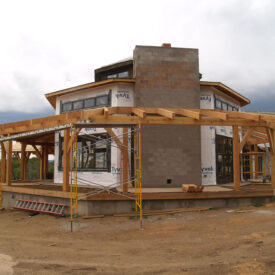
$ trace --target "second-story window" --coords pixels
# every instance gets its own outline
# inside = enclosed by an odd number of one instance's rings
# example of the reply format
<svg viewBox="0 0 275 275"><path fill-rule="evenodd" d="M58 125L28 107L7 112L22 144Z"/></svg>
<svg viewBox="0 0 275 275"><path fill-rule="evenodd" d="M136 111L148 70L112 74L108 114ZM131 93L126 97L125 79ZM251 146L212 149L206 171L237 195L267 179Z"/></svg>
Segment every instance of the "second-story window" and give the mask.
<svg viewBox="0 0 275 275"><path fill-rule="evenodd" d="M61 113L63 113L80 110L82 109L97 108L111 105L111 89L108 94L98 96L79 100L61 103Z"/></svg>
<svg viewBox="0 0 275 275"><path fill-rule="evenodd" d="M129 72L127 71L122 71L124 72L114 73L107 75L107 79L116 78L128 78L129 76Z"/></svg>

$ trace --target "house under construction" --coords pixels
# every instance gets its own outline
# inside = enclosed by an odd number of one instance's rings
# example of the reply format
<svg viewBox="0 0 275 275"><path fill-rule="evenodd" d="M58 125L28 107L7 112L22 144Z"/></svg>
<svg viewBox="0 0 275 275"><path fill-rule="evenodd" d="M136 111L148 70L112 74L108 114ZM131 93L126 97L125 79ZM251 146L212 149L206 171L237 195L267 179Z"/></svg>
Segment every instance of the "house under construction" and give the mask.
<svg viewBox="0 0 275 275"><path fill-rule="evenodd" d="M81 205L81 214L115 212L130 210L134 202L137 208L141 209L143 200L148 209L155 208L188 206L211 199L218 204L218 199L227 200L236 198L263 199L271 199L275 188L275 116L264 114L242 112L240 108L250 103L248 99L220 82L209 82L200 80L198 49L175 48L168 44L164 44L160 47L136 46L132 57L100 68L95 70L94 82L46 94L47 99L56 112L56 116L4 124L0 125L1 159L1 177L3 196L3 203L6 207L14 206L16 200L57 201L67 204L71 198L71 206ZM40 159L40 182L30 182L26 177L27 161L31 154ZM12 182L11 173L12 167L11 162L13 155L21 161L21 182ZM181 184L205 185L204 193L182 193ZM48 173L48 158L51 153L54 157L54 174L52 178ZM240 183L253 180L257 182L271 180L273 183L259 184L250 188ZM228 184L229 188L225 189L224 184Z"/></svg>

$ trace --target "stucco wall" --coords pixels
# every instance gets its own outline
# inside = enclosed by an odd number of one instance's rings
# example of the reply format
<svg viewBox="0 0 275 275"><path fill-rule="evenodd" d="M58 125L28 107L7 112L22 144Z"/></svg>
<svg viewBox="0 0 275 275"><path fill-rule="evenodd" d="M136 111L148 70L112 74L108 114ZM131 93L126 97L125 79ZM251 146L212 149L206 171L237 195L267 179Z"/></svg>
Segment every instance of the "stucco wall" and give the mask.
<svg viewBox="0 0 275 275"><path fill-rule="evenodd" d="M201 126L201 162L202 184L205 185L217 185L216 176L216 139L215 141L216 134L229 137L232 137L232 126ZM235 107L240 107L240 105L233 99L225 95L223 95L215 89L210 87L201 87L200 106L201 109L214 109L215 107L214 103L215 97L225 102L230 104Z"/></svg>
<svg viewBox="0 0 275 275"><path fill-rule="evenodd" d="M116 85L107 85L103 87L88 89L70 94L57 98L56 107L57 105L56 112L58 115L60 112L60 101L65 102L88 98L90 97L107 94L111 89L111 106L133 106L133 102L134 98L133 93L133 85L129 84L121 83ZM116 143L112 140L111 153L111 172L105 172L87 171L83 172L79 171L78 174L79 179L82 179L90 182L90 185L94 185L91 183L100 184L106 186L114 185L119 185L120 181L120 176L121 156L120 151L117 147ZM55 158L54 181L56 183L63 183L63 172L58 170L59 148L59 133L56 133L55 138ZM93 134L107 132L102 128L88 128L86 129L82 129L79 135L84 134ZM112 130L117 134L122 141L122 128L113 128ZM63 131L61 131L61 136L63 136ZM79 181L79 183L84 184L83 182ZM130 134L129 137L130 140Z"/></svg>

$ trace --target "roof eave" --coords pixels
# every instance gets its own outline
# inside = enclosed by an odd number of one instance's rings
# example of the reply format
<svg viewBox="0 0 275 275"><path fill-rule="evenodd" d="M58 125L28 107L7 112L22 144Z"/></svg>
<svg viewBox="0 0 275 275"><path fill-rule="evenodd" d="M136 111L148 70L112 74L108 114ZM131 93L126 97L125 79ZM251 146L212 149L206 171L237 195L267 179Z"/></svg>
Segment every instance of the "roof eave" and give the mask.
<svg viewBox="0 0 275 275"><path fill-rule="evenodd" d="M216 82L200 81L200 85L203 86L212 86L216 88L222 92L232 97L237 100L240 104L241 107L245 106L251 103L251 101L247 98L243 96L237 92L220 82Z"/></svg>

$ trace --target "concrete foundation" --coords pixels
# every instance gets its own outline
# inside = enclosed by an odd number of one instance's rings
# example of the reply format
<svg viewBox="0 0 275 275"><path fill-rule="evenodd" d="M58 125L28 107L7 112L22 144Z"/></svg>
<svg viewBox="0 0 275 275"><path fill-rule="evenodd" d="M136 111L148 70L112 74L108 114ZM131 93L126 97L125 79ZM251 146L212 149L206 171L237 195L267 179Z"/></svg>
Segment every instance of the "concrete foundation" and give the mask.
<svg viewBox="0 0 275 275"><path fill-rule="evenodd" d="M143 210L155 210L174 209L181 208L204 207L211 207L215 208L241 206L256 205L268 203L273 201L274 197L271 196L267 197L236 198L216 199L193 199L171 200L143 200ZM125 200L105 201L93 200L78 201L78 214L81 216L109 214L128 212L134 211L135 207L135 201ZM69 215L70 211L70 199L32 195L9 192L3 192L2 200L2 206L5 208L11 208L16 204L16 199L35 200L43 202L50 202L66 204L69 206L65 208L64 215Z"/></svg>

